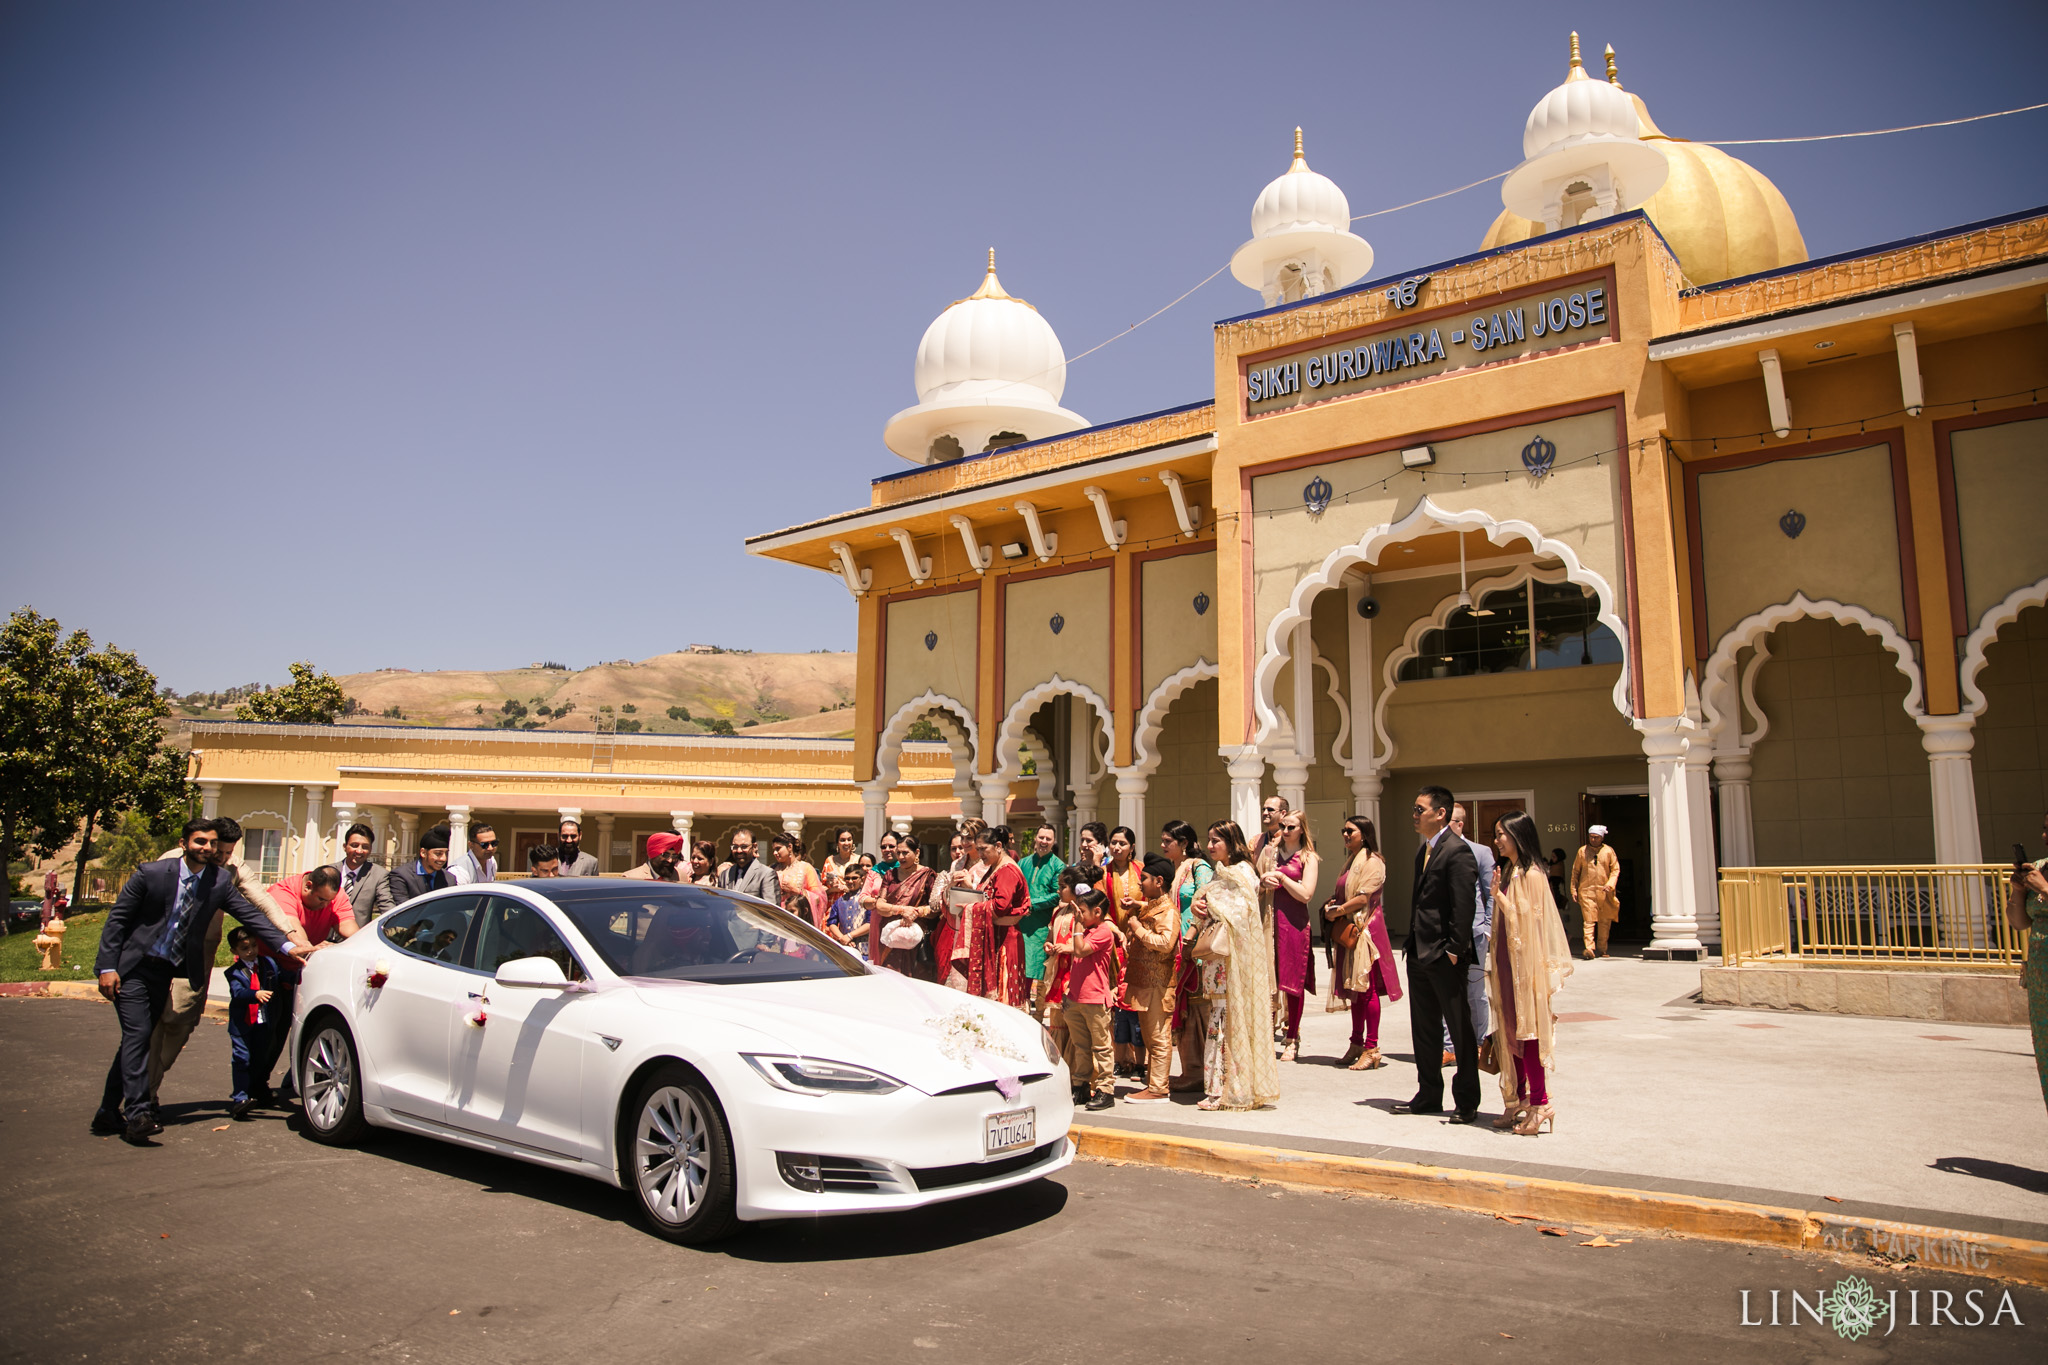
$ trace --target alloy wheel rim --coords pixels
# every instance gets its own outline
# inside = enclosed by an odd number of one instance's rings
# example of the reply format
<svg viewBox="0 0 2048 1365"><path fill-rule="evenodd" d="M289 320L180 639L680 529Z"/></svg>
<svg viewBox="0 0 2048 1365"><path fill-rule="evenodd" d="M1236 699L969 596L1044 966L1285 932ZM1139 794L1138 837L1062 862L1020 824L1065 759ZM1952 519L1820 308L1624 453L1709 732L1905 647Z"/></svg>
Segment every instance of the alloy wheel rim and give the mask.
<svg viewBox="0 0 2048 1365"><path fill-rule="evenodd" d="M707 1126L701 1106L686 1092L676 1087L663 1087L648 1097L636 1126L635 1155L636 1182L643 1202L653 1215L673 1225L685 1222L702 1203L711 1173Z"/></svg>
<svg viewBox="0 0 2048 1365"><path fill-rule="evenodd" d="M352 1089L353 1069L346 1044L337 1031L331 1028L320 1031L306 1055L306 1080L303 1090L304 1111L310 1122L323 1131L330 1131L337 1126L346 1110Z"/></svg>

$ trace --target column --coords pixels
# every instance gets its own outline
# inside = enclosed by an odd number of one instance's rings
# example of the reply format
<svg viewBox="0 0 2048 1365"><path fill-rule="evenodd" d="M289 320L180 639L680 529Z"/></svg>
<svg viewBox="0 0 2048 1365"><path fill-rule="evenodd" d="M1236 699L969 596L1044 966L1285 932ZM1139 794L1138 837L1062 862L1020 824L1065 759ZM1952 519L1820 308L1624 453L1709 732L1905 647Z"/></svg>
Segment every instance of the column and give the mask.
<svg viewBox="0 0 2048 1365"><path fill-rule="evenodd" d="M600 876L610 870L612 836L615 817L610 813L598 813L594 818L597 826L598 842L595 851Z"/></svg>
<svg viewBox="0 0 2048 1365"><path fill-rule="evenodd" d="M880 838L887 825L887 807L889 795L889 785L885 780L877 779L862 784L863 822L860 848L864 851L878 851Z"/></svg>
<svg viewBox="0 0 2048 1365"><path fill-rule="evenodd" d="M1310 622L1304 618L1294 629L1290 646L1290 669L1292 676L1292 694L1291 719L1293 727L1291 752L1274 754L1276 793L1286 800L1291 811L1304 811L1308 773L1316 758L1315 685L1315 653Z"/></svg>
<svg viewBox="0 0 2048 1365"><path fill-rule="evenodd" d="M1036 796L1040 809L1039 822L1051 827L1057 834L1064 835L1064 811L1059 796L1059 775L1056 766L1049 754L1040 757ZM1025 841L1020 838L1020 845Z"/></svg>
<svg viewBox="0 0 2048 1365"><path fill-rule="evenodd" d="M1147 812L1147 798L1150 776L1142 769L1133 767L1114 770L1118 800L1118 823L1136 832L1141 852L1152 850Z"/></svg>
<svg viewBox="0 0 2048 1365"><path fill-rule="evenodd" d="M805 818L802 812L792 813L784 812L780 817L782 830L798 840L799 857L802 851L802 842Z"/></svg>
<svg viewBox="0 0 2048 1365"><path fill-rule="evenodd" d="M980 800L976 789L971 756L964 764L956 762L952 786L952 794L958 813L954 816L956 824L969 817L979 815Z"/></svg>
<svg viewBox="0 0 2048 1365"><path fill-rule="evenodd" d="M470 805L448 805L446 809L450 834L449 857L451 866L466 855L468 848L468 830L471 809Z"/></svg>
<svg viewBox="0 0 2048 1365"><path fill-rule="evenodd" d="M1092 706L1080 699L1073 699L1073 721L1069 728L1068 783L1072 799L1072 818L1073 844L1077 847L1080 827L1098 819L1098 800L1094 764L1096 756L1095 743L1098 721Z"/></svg>
<svg viewBox="0 0 2048 1365"><path fill-rule="evenodd" d="M331 846L333 863L340 864L345 856L347 831L357 820L357 809L354 804L336 801L331 815L334 834Z"/></svg>
<svg viewBox="0 0 2048 1365"><path fill-rule="evenodd" d="M1974 791L1972 760L1974 717L1964 714L1916 717L1930 765L1934 827L1934 860L1941 864L1972 864L1982 862L1981 838Z"/></svg>
<svg viewBox="0 0 2048 1365"><path fill-rule="evenodd" d="M1383 775L1377 770L1353 771L1351 778L1353 797L1353 813L1371 822L1377 839L1384 848L1386 833L1380 821L1380 808L1384 785Z"/></svg>
<svg viewBox="0 0 2048 1365"><path fill-rule="evenodd" d="M1722 865L1732 867L1756 866L1753 812L1751 793L1752 762L1747 751L1713 755L1713 772L1718 784L1717 798L1719 807L1722 847Z"/></svg>
<svg viewBox="0 0 2048 1365"><path fill-rule="evenodd" d="M1253 746L1225 747L1218 752L1226 761L1230 784L1230 818L1235 821L1248 840L1256 838L1260 827L1260 810L1266 761Z"/></svg>
<svg viewBox="0 0 2048 1365"><path fill-rule="evenodd" d="M1710 774L1713 756L1702 728L1689 740L1685 761L1685 774L1693 875L1693 901L1697 936L1704 946L1718 946L1721 940L1718 910L1718 870L1713 839Z"/></svg>
<svg viewBox="0 0 2048 1365"><path fill-rule="evenodd" d="M406 865L417 855L418 813L411 811L399 811L397 815L399 830L399 846L393 857L392 865Z"/></svg>
<svg viewBox="0 0 2048 1365"><path fill-rule="evenodd" d="M673 809L670 813L673 830L684 839L686 852L693 840L694 811Z"/></svg>
<svg viewBox="0 0 2048 1365"><path fill-rule="evenodd" d="M899 840L909 836L912 832L913 818L908 815L891 816L890 823L891 832L895 834Z"/></svg>
<svg viewBox="0 0 2048 1365"><path fill-rule="evenodd" d="M1286 748L1275 752L1273 762L1276 793L1287 802L1290 811L1302 812L1306 803L1306 790L1310 765L1297 750ZM1249 837L1252 831L1246 830Z"/></svg>
<svg viewBox="0 0 2048 1365"><path fill-rule="evenodd" d="M1649 764L1653 940L1643 955L1647 958L1697 960L1701 950L1692 901L1696 891L1692 865L1693 836L1689 809L1685 757L1693 723L1682 715L1643 719L1636 722Z"/></svg>
<svg viewBox="0 0 2048 1365"><path fill-rule="evenodd" d="M977 775L977 782L981 792L982 805L981 818L992 827L1006 823L1008 818L1008 805L1011 783L1009 778L1000 773Z"/></svg>
<svg viewBox="0 0 2048 1365"><path fill-rule="evenodd" d="M219 782L199 782L199 787L202 799L201 816L207 819L218 818L220 801L224 784Z"/></svg>
<svg viewBox="0 0 2048 1365"><path fill-rule="evenodd" d="M301 846L299 871L309 871L325 862L321 812L326 792L324 787L307 786L302 789L306 802L306 814Z"/></svg>

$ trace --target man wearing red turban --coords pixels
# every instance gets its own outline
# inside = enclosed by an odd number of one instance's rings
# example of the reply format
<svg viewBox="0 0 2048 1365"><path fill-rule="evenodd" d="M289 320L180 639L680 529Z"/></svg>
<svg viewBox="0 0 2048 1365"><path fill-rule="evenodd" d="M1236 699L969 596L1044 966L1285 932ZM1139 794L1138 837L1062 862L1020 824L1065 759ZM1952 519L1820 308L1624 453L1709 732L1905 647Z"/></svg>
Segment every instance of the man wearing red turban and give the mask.
<svg viewBox="0 0 2048 1365"><path fill-rule="evenodd" d="M679 882L678 866L685 854L686 842L679 834L658 832L648 836L646 847L647 861L623 874L627 879Z"/></svg>

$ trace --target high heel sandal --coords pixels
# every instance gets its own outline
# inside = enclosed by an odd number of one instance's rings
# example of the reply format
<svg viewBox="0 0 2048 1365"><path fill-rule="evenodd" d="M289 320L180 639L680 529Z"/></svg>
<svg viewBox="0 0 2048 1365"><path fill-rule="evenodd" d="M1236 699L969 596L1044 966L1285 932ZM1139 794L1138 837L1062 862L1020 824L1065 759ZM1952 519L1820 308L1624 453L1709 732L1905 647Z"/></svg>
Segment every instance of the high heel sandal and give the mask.
<svg viewBox="0 0 2048 1365"><path fill-rule="evenodd" d="M1289 1040L1284 1043L1277 1060L1284 1063L1290 1063L1295 1061L1298 1053L1298 1046L1295 1040Z"/></svg>
<svg viewBox="0 0 2048 1365"><path fill-rule="evenodd" d="M1508 1106L1503 1116L1494 1120L1492 1125L1495 1129L1504 1131L1517 1128L1531 1107L1525 1103L1517 1102Z"/></svg>
<svg viewBox="0 0 2048 1365"><path fill-rule="evenodd" d="M1377 1069L1387 1064L1378 1047L1370 1047L1363 1050L1359 1057L1350 1064L1348 1070L1366 1070Z"/></svg>
<svg viewBox="0 0 2048 1365"><path fill-rule="evenodd" d="M1545 1104L1530 1107L1514 1130L1519 1135L1536 1136L1547 1126L1554 1134L1554 1111L1551 1105Z"/></svg>

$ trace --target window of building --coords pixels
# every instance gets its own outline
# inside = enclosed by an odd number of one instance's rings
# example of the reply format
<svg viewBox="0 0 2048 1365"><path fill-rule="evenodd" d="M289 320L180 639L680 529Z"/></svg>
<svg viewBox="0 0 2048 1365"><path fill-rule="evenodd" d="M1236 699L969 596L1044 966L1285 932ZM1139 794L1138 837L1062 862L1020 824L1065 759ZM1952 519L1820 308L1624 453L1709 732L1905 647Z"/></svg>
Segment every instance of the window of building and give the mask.
<svg viewBox="0 0 2048 1365"><path fill-rule="evenodd" d="M237 855L250 870L264 882L276 881L282 874L285 832L279 829L256 829L244 827L243 840Z"/></svg>
<svg viewBox="0 0 2048 1365"><path fill-rule="evenodd" d="M1472 608L1456 608L1441 627L1424 632L1416 655L1402 664L1397 679L1405 681L1622 662L1619 638L1597 618L1601 606L1597 596L1572 583L1542 583L1531 580L1517 587L1483 594Z"/></svg>

